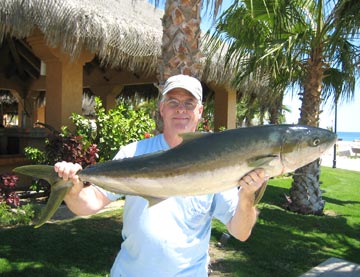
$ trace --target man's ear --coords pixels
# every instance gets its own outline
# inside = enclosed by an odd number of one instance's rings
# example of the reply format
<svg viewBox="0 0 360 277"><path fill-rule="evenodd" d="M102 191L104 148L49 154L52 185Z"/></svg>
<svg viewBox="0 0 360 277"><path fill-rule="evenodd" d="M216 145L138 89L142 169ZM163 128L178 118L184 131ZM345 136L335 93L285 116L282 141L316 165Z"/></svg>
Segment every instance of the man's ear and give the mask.
<svg viewBox="0 0 360 277"><path fill-rule="evenodd" d="M163 115L163 111L162 113L163 109L163 105L165 104L161 101L159 104L159 113L162 118Z"/></svg>
<svg viewBox="0 0 360 277"><path fill-rule="evenodd" d="M199 109L199 118L198 116L199 120L200 120L202 116L203 111L203 107L202 105Z"/></svg>

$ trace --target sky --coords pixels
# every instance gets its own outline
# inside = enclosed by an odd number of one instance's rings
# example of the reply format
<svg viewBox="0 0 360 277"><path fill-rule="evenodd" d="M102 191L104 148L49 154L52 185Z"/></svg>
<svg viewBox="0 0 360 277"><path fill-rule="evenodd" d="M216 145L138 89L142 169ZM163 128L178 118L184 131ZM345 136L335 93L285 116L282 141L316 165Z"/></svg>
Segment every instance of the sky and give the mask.
<svg viewBox="0 0 360 277"><path fill-rule="evenodd" d="M349 102L339 102L337 110L337 132L360 132L360 86L358 83L356 88L353 101ZM285 105L289 108L291 112L286 112L285 115L286 119L286 123L297 123L300 115L300 111L299 110L301 103L297 96L291 97L291 95L286 95L282 104ZM332 103L327 103L327 105L323 105L322 108L323 112L320 116L320 127L325 128L335 128L334 124L335 120L335 112ZM202 19L201 29L205 32L211 28L213 20L207 16L203 14ZM223 4L219 13L220 14L227 8L229 7L233 0L223 0Z"/></svg>
<svg viewBox="0 0 360 277"><path fill-rule="evenodd" d="M350 102L339 102L337 110L337 132L360 132L360 91L358 86L355 91L354 99ZM299 109L301 105L301 103L297 96L293 97L286 95L282 104L285 105L292 111L289 113L285 113L287 123L297 123L300 115ZM327 128L332 127L334 131L335 117L335 111L332 103L328 103L322 106L323 111L320 115L320 127Z"/></svg>
<svg viewBox="0 0 360 277"><path fill-rule="evenodd" d="M349 102L339 102L337 110L337 132L360 132L360 85L358 84L355 90L355 94L353 101ZM286 95L282 104L285 105L289 108L291 112L286 112L285 115L286 119L286 123L297 123L300 116L299 108L301 107L301 103L297 96L291 97L291 95ZM335 129L334 123L335 121L335 111L333 107L332 103L327 103L327 105L323 105L322 108L323 112L320 116L320 127L325 128L331 128ZM213 21L203 14L202 19L201 29L204 31L210 30L212 22ZM224 0L220 13L230 6L232 0Z"/></svg>

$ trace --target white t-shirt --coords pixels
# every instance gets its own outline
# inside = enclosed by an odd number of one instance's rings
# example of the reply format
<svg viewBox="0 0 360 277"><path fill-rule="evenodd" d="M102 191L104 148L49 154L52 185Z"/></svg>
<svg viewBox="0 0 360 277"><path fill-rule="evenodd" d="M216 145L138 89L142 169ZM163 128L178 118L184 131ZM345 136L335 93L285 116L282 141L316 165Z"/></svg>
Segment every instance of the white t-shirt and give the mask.
<svg viewBox="0 0 360 277"><path fill-rule="evenodd" d="M238 201L238 190L235 188L224 192L200 196L188 197L171 197L149 208L148 201L138 196L126 196L123 217L123 225L122 236L124 240L111 270L111 276L141 277L198 276L207 276L209 258L208 253L212 218L217 218L225 224L230 220L235 212ZM161 151L168 150L169 147L162 134L130 144L120 150L114 159L121 159ZM99 189L109 198L113 200L117 199L119 195Z"/></svg>

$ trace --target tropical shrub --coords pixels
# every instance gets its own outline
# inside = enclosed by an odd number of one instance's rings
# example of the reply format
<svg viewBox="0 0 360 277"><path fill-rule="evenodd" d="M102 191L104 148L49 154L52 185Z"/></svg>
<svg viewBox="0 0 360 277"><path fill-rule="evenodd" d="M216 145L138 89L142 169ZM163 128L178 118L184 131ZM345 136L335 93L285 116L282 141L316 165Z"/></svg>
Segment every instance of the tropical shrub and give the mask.
<svg viewBox="0 0 360 277"><path fill-rule="evenodd" d="M7 173L0 175L0 226L6 226L20 224L29 224L31 220L34 217L35 211L31 204L20 205L20 198L16 192L16 185L19 179L16 175Z"/></svg>
<svg viewBox="0 0 360 277"><path fill-rule="evenodd" d="M25 147L25 156L29 159L35 163L40 164L47 164L52 165L60 161L65 161L78 163L85 167L91 164L95 164L97 160L98 156L98 149L96 144L91 143L91 141L87 138L77 134L73 134L69 131L68 127L62 127L61 132L54 130L49 134L45 141L45 149L46 150L42 151L36 148L30 147Z"/></svg>
<svg viewBox="0 0 360 277"><path fill-rule="evenodd" d="M89 165L97 163L98 155L98 149L96 145L91 143L88 139L70 132L67 127L63 127L60 132L50 127L51 132L45 140L45 149L44 151L31 147L25 147L25 156L33 162L37 164L47 164L52 165L60 161L65 161L79 163L84 168ZM35 179L28 189L30 190L39 192L41 189L43 192L41 196L48 197L50 193L50 184L43 180L39 179Z"/></svg>
<svg viewBox="0 0 360 277"><path fill-rule="evenodd" d="M96 114L94 119L88 119L82 115L72 114L72 119L76 127L78 134L88 139L98 146L99 150L99 157L100 161L104 161L112 159L120 147L129 143L143 139L152 135L155 129L155 121L151 116L145 107L132 105L128 101L124 100L119 102L116 108L105 111L105 110L100 99L96 97L95 100L96 105L95 110Z"/></svg>

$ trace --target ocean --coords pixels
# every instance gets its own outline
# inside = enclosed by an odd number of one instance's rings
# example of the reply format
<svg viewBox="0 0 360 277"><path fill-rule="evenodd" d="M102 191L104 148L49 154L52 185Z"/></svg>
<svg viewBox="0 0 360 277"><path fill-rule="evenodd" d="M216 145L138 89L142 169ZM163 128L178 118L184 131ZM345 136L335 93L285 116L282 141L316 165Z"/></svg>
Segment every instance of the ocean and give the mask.
<svg viewBox="0 0 360 277"><path fill-rule="evenodd" d="M360 132L337 132L338 139L339 139L343 141L348 141L353 142L355 140L360 141Z"/></svg>

